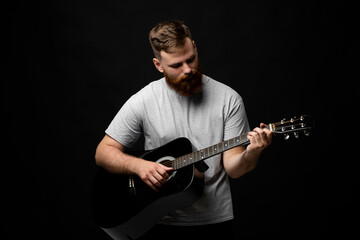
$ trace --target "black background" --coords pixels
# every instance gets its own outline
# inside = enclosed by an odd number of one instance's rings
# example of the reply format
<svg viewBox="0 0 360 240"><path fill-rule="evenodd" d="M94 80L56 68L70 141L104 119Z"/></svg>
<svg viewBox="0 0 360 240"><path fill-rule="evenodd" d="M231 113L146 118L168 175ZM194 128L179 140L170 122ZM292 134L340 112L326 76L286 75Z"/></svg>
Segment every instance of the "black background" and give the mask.
<svg viewBox="0 0 360 240"><path fill-rule="evenodd" d="M333 2L325 1L175 1L73 1L17 1L11 5L11 59L2 73L2 114L5 118L3 141L3 178L5 223L4 228L7 239L30 237L49 239L110 239L93 222L91 211L91 186L96 170L94 155L96 147L104 135L104 131L123 103L133 94L148 83L161 77L152 64L152 53L147 37L149 30L159 21L169 19L181 19L189 26L196 42L204 73L234 88L243 97L251 126L255 127L261 122L273 122L301 114L312 114L316 120L316 128L311 137L285 141L276 137L270 148L266 149L256 169L242 178L231 181L234 202L236 235L240 240L265 237L318 239L322 237L359 235L355 228L359 226L356 194L359 190L355 151L358 144L349 137L357 135L358 103L355 98L359 48L359 21L355 7L344 1Z"/></svg>

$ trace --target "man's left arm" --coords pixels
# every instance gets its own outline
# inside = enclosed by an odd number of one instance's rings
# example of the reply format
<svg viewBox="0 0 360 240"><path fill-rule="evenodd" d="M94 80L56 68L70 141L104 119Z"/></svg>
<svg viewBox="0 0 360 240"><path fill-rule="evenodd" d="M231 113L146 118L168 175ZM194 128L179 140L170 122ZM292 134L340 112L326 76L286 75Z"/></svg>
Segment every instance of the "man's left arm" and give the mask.
<svg viewBox="0 0 360 240"><path fill-rule="evenodd" d="M223 164L226 171L229 176L233 178L238 178L242 176L256 167L259 158L263 150L271 144L272 140L272 133L269 129L265 128L265 124L261 122L260 127L255 128L253 131L249 132L247 136L250 141L250 143L245 150L245 146L240 146L227 151L223 153Z"/></svg>

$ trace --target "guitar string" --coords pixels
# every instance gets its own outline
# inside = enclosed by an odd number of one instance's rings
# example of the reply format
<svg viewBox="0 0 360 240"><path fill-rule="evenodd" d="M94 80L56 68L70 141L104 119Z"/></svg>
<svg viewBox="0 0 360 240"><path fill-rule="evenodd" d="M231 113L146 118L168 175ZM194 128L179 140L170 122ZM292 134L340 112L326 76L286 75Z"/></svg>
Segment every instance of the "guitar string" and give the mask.
<svg viewBox="0 0 360 240"><path fill-rule="evenodd" d="M186 162L185 166L195 163L201 160L209 158L228 150L235 147L246 144L248 140L242 142L241 139L243 135L247 135L247 133L246 133L231 139L226 140L222 142L209 147L199 150L192 153L186 154L177 158L173 160L165 160L163 164L162 162L161 164L167 167L174 167L174 163L178 162L179 163L175 165L181 165L177 169L184 167L179 162L182 157ZM202 159L197 159L197 157L194 158L194 160L188 158L189 156L195 154L196 157L198 153L200 157L202 152L204 155ZM214 151L210 155L210 148L216 148L221 149L218 145L222 145L223 147L220 151L215 153ZM234 145L232 146L231 147L230 141L234 141ZM206 150L207 149L208 154L206 157ZM239 143L240 140L240 145Z"/></svg>
<svg viewBox="0 0 360 240"><path fill-rule="evenodd" d="M248 142L247 138L243 138L249 133L244 133L234 138L230 139L224 141L209 147L178 157L171 161L170 160L162 162L161 164L167 167L174 167L174 163L176 163L176 165L179 165L179 168L183 167L181 163L179 162L182 157L186 162L185 166L199 161L203 159L196 159L196 158L193 160L188 158L189 156L195 153L196 157L198 152L200 157L202 152L203 153L205 159L216 155L227 150L234 147L246 144ZM214 153L214 150L212 154L209 153L209 149L213 148L214 149L214 147L220 149L219 145L221 146L222 144L222 151L218 152L219 153ZM234 142L232 147L230 147L230 142L232 141ZM208 156L205 156L205 154L207 148L208 154ZM265 127L269 129L269 125L265 125L267 126ZM225 147L229 148L225 150ZM275 123L276 127L277 123ZM178 163L174 162L177 161ZM228 143L227 144L227 145L224 144Z"/></svg>
<svg viewBox="0 0 360 240"><path fill-rule="evenodd" d="M226 142L230 143L230 141L235 141L236 138L240 138L239 140L241 141L241 137L247 135L247 133L244 133L237 137L227 140L204 149L198 151L196 151L200 153L201 151L205 156L205 152L207 148L208 154L209 155L204 158L208 158L217 155L218 153L214 154L216 153L209 154L209 149L217 146L219 149L219 144L222 145L223 145L223 151L221 151L221 152L225 151L224 144ZM185 161L186 159L186 165L190 164L195 163L201 159L197 159L193 160L186 158L186 156L188 156L191 154L196 153L194 152L178 157L171 161L165 161L164 163L160 163L163 165L169 167L174 167L174 165L175 161L179 161L180 158L184 158ZM281 127L278 126L286 124L285 125L289 123L291 121L286 121L284 122L277 122L272 124L274 124L276 129ZM238 145L235 144L235 142L233 147L242 145L246 143L247 141L243 142ZM292 123L295 125L299 125L300 124L296 122ZM267 125L266 128L269 128L269 125ZM180 167L178 168L181 168L181 166L179 162Z"/></svg>

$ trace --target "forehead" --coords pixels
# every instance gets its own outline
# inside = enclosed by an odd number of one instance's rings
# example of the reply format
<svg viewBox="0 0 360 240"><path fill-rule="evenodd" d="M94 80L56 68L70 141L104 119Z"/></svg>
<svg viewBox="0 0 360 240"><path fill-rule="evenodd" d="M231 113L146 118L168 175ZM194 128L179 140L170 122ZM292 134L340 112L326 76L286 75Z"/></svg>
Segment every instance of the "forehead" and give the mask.
<svg viewBox="0 0 360 240"><path fill-rule="evenodd" d="M191 40L188 38L186 38L185 45L181 48L176 49L172 52L170 53L163 51L159 52L162 58L161 62L162 61L169 65L176 63L184 62L185 61L189 58L195 53L195 49L193 44Z"/></svg>

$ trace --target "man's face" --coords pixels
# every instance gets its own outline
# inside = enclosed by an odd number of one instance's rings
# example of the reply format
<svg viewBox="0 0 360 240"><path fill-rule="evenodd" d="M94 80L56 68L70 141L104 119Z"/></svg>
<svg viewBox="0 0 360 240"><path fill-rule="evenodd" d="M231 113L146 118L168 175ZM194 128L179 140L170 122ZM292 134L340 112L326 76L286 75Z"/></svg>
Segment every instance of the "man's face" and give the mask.
<svg viewBox="0 0 360 240"><path fill-rule="evenodd" d="M160 52L162 58L160 62L157 58L154 58L154 63L158 70L163 73L169 86L179 93L179 94L184 96L188 96L192 95L201 91L202 81L202 74L200 69L198 57L196 47L194 42L187 38L184 47L180 48L175 51L171 53L167 53L163 51Z"/></svg>

